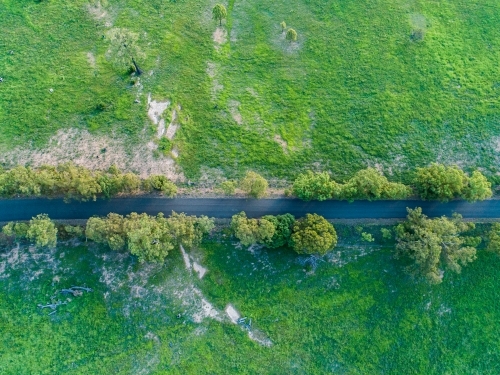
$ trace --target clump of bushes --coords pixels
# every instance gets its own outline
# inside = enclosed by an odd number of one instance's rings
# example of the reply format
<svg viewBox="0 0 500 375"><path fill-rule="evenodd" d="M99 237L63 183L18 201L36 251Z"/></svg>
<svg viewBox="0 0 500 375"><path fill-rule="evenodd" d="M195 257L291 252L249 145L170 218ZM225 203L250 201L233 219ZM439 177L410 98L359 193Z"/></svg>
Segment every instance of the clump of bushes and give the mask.
<svg viewBox="0 0 500 375"><path fill-rule="evenodd" d="M264 216L259 219L251 218L247 218L245 211L233 216L231 222L231 229L235 236L243 245L260 244L270 248L276 248L285 246L289 246L295 250L298 254L312 254L323 255L327 252L335 247L337 242L337 235L335 229L327 220L320 216L315 214L308 214L304 218L297 220L290 214L280 215L274 216L270 215Z"/></svg>
<svg viewBox="0 0 500 375"><path fill-rule="evenodd" d="M17 241L24 239L26 239L33 243L38 247L55 247L57 243L57 233L58 231L54 222L45 214L40 214L31 219L28 223L18 223L10 222L2 228L2 233L7 236Z"/></svg>
<svg viewBox="0 0 500 375"><path fill-rule="evenodd" d="M213 220L205 216L198 217L174 213L168 219L161 213L155 217L144 214L132 213L126 216L110 213L105 218L95 217L88 219L85 234L88 239L103 244L116 251L128 251L139 258L139 262L160 262L164 261L169 252L177 245L190 247L199 243L204 235L210 232L214 226Z"/></svg>
<svg viewBox="0 0 500 375"><path fill-rule="evenodd" d="M83 201L94 200L99 196L111 197L121 193L132 194L140 192L158 191L169 197L175 197L177 190L176 186L164 176L154 175L145 180L132 173L123 173L115 166L110 167L107 171L91 171L84 167L69 162L55 166L46 165L37 169L21 166L16 167L7 171L0 171L0 196L4 197L25 196L63 196L66 201L75 200Z"/></svg>

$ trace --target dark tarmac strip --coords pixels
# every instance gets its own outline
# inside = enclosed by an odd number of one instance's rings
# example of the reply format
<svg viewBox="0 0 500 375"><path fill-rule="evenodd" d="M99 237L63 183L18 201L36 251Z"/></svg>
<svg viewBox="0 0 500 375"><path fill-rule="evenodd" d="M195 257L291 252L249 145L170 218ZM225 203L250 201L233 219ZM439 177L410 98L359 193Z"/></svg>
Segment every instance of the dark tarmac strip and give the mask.
<svg viewBox="0 0 500 375"><path fill-rule="evenodd" d="M328 219L401 219L406 217L406 208L422 207L424 213L431 217L435 217L444 215L449 216L454 212L458 212L468 219L487 219L500 218L500 200L489 200L481 202L471 203L464 201L453 201L445 203L434 201L407 200L393 201L356 201L351 203L344 201L305 202L294 199L263 199L259 200L227 198L180 198L170 199L159 197L132 197L128 198L118 198L93 202L78 202L64 203L62 199L10 199L0 200L0 221L27 220L40 213L48 214L51 219L62 220L87 219L93 215L104 216L111 212L125 215L132 212L145 213L152 215L162 212L168 215L173 211L190 215L204 215L217 218L229 218L238 212L245 211L249 217L258 217L268 214L272 215L290 213L297 217L301 217L308 213L316 213Z"/></svg>

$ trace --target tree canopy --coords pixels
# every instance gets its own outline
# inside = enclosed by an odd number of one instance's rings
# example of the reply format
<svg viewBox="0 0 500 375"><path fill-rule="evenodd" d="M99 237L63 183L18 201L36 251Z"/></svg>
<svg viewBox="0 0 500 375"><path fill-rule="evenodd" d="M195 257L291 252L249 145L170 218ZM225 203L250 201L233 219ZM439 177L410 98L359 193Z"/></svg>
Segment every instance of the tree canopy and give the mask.
<svg viewBox="0 0 500 375"><path fill-rule="evenodd" d="M212 15L213 19L220 22L220 26L222 26L222 20L226 18L227 18L227 11L224 5L220 4L216 4L213 8L212 11Z"/></svg>
<svg viewBox="0 0 500 375"><path fill-rule="evenodd" d="M476 257L476 249L470 246L465 246L468 238L462 234L475 227L473 223L464 223L461 216L456 214L450 219L445 217L430 219L422 213L421 207L414 210L408 208L407 220L396 227L396 258L407 257L413 262L407 269L413 276L421 276L431 283L436 284L442 281L445 266L452 271L459 273L462 266L473 261Z"/></svg>
<svg viewBox="0 0 500 375"><path fill-rule="evenodd" d="M274 232L273 236L269 239L263 241L264 245L269 248L277 248L282 247L288 245L290 240L295 220L294 216L290 214L286 214L277 216L267 215L261 218L270 222L274 225Z"/></svg>
<svg viewBox="0 0 500 375"><path fill-rule="evenodd" d="M291 245L296 252L300 254L316 254L323 255L334 248L337 243L337 235L333 225L321 216L314 214L308 214L303 218L299 219L294 224L290 242Z"/></svg>
<svg viewBox="0 0 500 375"><path fill-rule="evenodd" d="M240 183L240 188L248 195L254 198L261 198L267 195L268 183L266 179L260 175L254 172L248 171Z"/></svg>
<svg viewBox="0 0 500 375"><path fill-rule="evenodd" d="M446 201L461 196L467 187L468 179L464 172L455 166L447 166L440 164L433 163L431 166L422 168L417 168L416 176L414 182L420 197L427 199L436 199Z"/></svg>

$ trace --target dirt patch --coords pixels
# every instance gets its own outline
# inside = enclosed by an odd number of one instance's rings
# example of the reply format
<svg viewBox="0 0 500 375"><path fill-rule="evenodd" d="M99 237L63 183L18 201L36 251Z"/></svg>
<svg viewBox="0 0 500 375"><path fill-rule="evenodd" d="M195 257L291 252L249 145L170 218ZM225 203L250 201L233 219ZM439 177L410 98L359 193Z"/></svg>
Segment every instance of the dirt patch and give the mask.
<svg viewBox="0 0 500 375"><path fill-rule="evenodd" d="M96 59L93 53L91 52L87 52L86 56L87 58L87 60L90 66L95 69L96 67Z"/></svg>
<svg viewBox="0 0 500 375"><path fill-rule="evenodd" d="M165 132L165 120L162 118L163 114L170 104L170 101L166 100L167 101L160 101L152 100L150 93L148 96L148 117L154 124L158 126L157 135L159 139Z"/></svg>
<svg viewBox="0 0 500 375"><path fill-rule="evenodd" d="M238 318L239 320L241 316L237 310L230 304L228 304L225 309L226 314L227 314L231 321L235 324L237 324Z"/></svg>
<svg viewBox="0 0 500 375"><path fill-rule="evenodd" d="M284 152L284 153L288 154L288 145L286 141L282 139L280 135L278 135L278 134L274 136L273 140L279 144L282 148Z"/></svg>
<svg viewBox="0 0 500 375"><path fill-rule="evenodd" d="M107 27L111 27L112 26L112 22L111 17L108 12L103 6L100 1L97 1L93 4L91 4L87 5L87 9L92 18Z"/></svg>
<svg viewBox="0 0 500 375"><path fill-rule="evenodd" d="M217 27L212 36L213 36L213 40L218 46L215 47L218 49L220 45L224 44L227 40L227 34L226 30L220 27Z"/></svg>
<svg viewBox="0 0 500 375"><path fill-rule="evenodd" d="M166 128L166 132L165 136L170 140L172 140L174 137L177 131L179 126L177 120L177 111L174 109L172 113L172 120L167 129Z"/></svg>
<svg viewBox="0 0 500 375"><path fill-rule="evenodd" d="M229 102L229 111L231 115L234 120L238 125L242 125L243 124L243 120L242 116L239 111L239 107L241 103L237 101L232 100L230 101Z"/></svg>
<svg viewBox="0 0 500 375"><path fill-rule="evenodd" d="M137 144L129 151L123 141L104 135L94 135L85 130L72 129L58 131L56 135L50 139L46 148L34 150L20 147L0 153L0 161L10 167L29 164L33 167L38 167L45 164L50 165L55 165L70 161L93 170L102 170L114 165L123 170L137 173L144 178L153 174L162 174L175 181L184 181L185 177L178 169L172 158L163 156L154 157L147 143Z"/></svg>

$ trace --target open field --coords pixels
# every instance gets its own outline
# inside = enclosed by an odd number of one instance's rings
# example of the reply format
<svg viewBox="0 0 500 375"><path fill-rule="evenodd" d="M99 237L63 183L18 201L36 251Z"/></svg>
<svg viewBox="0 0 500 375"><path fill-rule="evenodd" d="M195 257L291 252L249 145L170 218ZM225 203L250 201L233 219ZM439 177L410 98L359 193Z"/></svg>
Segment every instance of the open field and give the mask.
<svg viewBox="0 0 500 375"><path fill-rule="evenodd" d="M481 167L490 175L497 173L500 159L499 114L500 77L497 66L500 56L499 4L495 0L446 2L398 0L354 1L296 0L286 1L228 1L228 18L219 29L211 18L212 1L74 0L0 0L0 145L3 150L1 160L7 164L57 162L69 158L96 168L115 163L145 175L156 171L193 180L205 175L233 177L253 168L269 177L288 178L307 168L330 170L338 178L344 178L367 165L377 165L396 178L405 178L405 171L432 161L458 164L464 168ZM137 61L145 73L134 83L124 67L112 62L110 34L118 28L137 36L140 53ZM173 147L172 155L164 156L154 150L162 116ZM278 23L284 20L299 33L298 43L286 43ZM148 94L156 104L170 102L163 113L148 119ZM425 36L422 42L411 41L410 34L419 28Z"/></svg>
<svg viewBox="0 0 500 375"><path fill-rule="evenodd" d="M500 357L498 256L480 251L477 261L464 269L461 275L445 273L444 283L438 286L417 284L402 273L402 263L394 260L389 249L360 243L359 234L353 227L336 226L342 243L315 268L306 262L308 258L285 250L270 251L256 247L244 248L234 244L221 232L203 244L200 249L188 251L189 270L179 250L172 252L165 265L139 265L129 256L94 247L61 245L56 250L14 249L0 253L0 329L0 373L5 374L191 374L233 373L244 374L382 374L498 374ZM74 285L92 287L93 292L74 297L49 317L50 309L38 309L37 304L49 303L51 296L67 300L59 291ZM229 305L242 316L250 327L233 323L225 311ZM376 235L380 228L364 227Z"/></svg>

